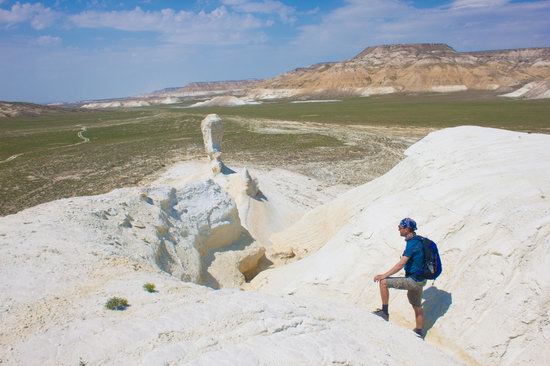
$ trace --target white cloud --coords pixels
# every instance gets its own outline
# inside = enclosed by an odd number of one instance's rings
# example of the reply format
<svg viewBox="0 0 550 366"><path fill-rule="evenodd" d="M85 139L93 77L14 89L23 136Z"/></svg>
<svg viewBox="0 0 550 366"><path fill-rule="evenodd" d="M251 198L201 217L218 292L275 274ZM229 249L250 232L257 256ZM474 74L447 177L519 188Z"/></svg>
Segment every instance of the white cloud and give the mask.
<svg viewBox="0 0 550 366"><path fill-rule="evenodd" d="M493 7L509 3L509 0L454 0L450 7L457 9L464 8L470 8L489 7Z"/></svg>
<svg viewBox="0 0 550 366"><path fill-rule="evenodd" d="M29 22L33 28L39 30L44 29L52 25L57 18L57 14L52 9L44 7L41 3L32 4L28 3L21 4L17 2L8 10L0 9L0 24L6 24L9 26L20 23Z"/></svg>
<svg viewBox="0 0 550 366"><path fill-rule="evenodd" d="M424 9L418 9L403 0L346 0L345 5L325 15L320 23L303 27L300 34L294 41L294 49L304 54L308 53L318 58L329 58L333 59L361 51L364 47L381 44L398 43L446 43L459 50L475 50L543 46L549 46L550 32L550 1L539 1L516 3L498 0L473 1L469 0L457 0L449 6ZM484 6L467 6L476 3Z"/></svg>
<svg viewBox="0 0 550 366"><path fill-rule="evenodd" d="M42 46L54 46L59 45L62 43L62 39L59 37L47 35L46 35L38 37L35 41L35 44Z"/></svg>
<svg viewBox="0 0 550 366"><path fill-rule="evenodd" d="M262 14L277 14L284 23L293 23L296 19L293 15L295 13L295 9L279 1L271 0L258 1L236 0L222 0L222 4L230 6L235 10L241 12L255 14L253 13Z"/></svg>
<svg viewBox="0 0 550 366"><path fill-rule="evenodd" d="M228 12L225 7L220 7L210 12L201 11L197 13L182 11L177 12L171 9L165 9L158 11L145 11L138 7L129 11L111 11L107 12L87 11L69 17L70 21L78 27L87 28L109 28L127 31L149 31L161 33L172 42L183 44L230 44L262 41L262 33L256 31L264 25L262 21L249 14L239 14Z"/></svg>
<svg viewBox="0 0 550 366"><path fill-rule="evenodd" d="M316 7L314 8L304 12L303 14L306 15L314 15L319 13L320 12L320 8L318 7Z"/></svg>
<svg viewBox="0 0 550 366"><path fill-rule="evenodd" d="M192 13L183 11L176 13L170 9L165 9L155 12L144 11L137 6L134 10L126 11L112 11L108 12L90 11L85 11L69 17L70 21L78 27L85 28L110 28L127 31L148 31L167 32L175 29L193 17Z"/></svg>

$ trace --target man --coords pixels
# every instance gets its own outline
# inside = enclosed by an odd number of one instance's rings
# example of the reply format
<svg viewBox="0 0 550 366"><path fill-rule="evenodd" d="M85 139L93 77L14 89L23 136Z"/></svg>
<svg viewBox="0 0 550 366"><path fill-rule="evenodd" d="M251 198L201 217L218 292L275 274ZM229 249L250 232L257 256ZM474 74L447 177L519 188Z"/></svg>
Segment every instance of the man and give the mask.
<svg viewBox="0 0 550 366"><path fill-rule="evenodd" d="M423 337L423 330L424 316L421 303L423 290L426 280L416 273L422 270L424 258L424 253L422 240L416 234L417 226L415 221L410 218L404 218L398 225L400 236L404 237L406 242L406 246L400 261L386 272L375 276L374 281L379 282L380 292L382 303L382 309L378 309L373 313L388 321L389 317L388 305L389 299L389 288L407 290L407 297L414 310L415 314L416 326L414 331L419 337ZM405 271L405 277L388 277L400 271L404 267Z"/></svg>

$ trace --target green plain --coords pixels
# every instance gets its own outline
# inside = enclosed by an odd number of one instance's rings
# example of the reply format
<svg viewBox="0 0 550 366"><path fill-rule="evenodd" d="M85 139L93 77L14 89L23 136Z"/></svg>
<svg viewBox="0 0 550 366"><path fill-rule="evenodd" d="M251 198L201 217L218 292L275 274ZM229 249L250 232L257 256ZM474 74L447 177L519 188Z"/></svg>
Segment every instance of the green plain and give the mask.
<svg viewBox="0 0 550 366"><path fill-rule="evenodd" d="M470 93L407 95L393 95L348 99L336 102L316 103L266 103L261 105L200 109L195 110L230 116L300 121L309 121L323 123L418 127L441 128L463 125L473 125L523 131L550 132L550 100L517 100L489 95L485 93L470 92Z"/></svg>

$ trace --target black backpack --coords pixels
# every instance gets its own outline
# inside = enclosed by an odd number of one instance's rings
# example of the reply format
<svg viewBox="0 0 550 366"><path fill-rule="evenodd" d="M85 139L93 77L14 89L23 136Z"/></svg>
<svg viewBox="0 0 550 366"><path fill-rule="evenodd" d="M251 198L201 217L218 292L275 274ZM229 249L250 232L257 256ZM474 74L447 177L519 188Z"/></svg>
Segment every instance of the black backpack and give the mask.
<svg viewBox="0 0 550 366"><path fill-rule="evenodd" d="M424 261L423 265L422 270L415 273L425 279L435 280L442 272L442 265L440 256L438 250L437 245L433 241L428 238L417 236L421 240L423 244L424 256Z"/></svg>

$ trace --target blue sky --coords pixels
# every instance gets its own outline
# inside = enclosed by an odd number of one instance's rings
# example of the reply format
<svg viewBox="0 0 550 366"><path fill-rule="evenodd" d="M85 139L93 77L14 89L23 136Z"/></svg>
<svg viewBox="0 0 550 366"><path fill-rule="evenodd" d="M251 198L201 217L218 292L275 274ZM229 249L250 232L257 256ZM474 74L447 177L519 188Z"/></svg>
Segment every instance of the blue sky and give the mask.
<svg viewBox="0 0 550 366"><path fill-rule="evenodd" d="M70 101L129 96L173 86L182 86L189 82L271 77L294 68L320 62L351 58L368 46L398 43L446 43L459 51L550 46L550 0L425 0L328 0L324 1L256 0L147 0L125 1L78 0L18 1L0 0L0 100L43 102Z"/></svg>

